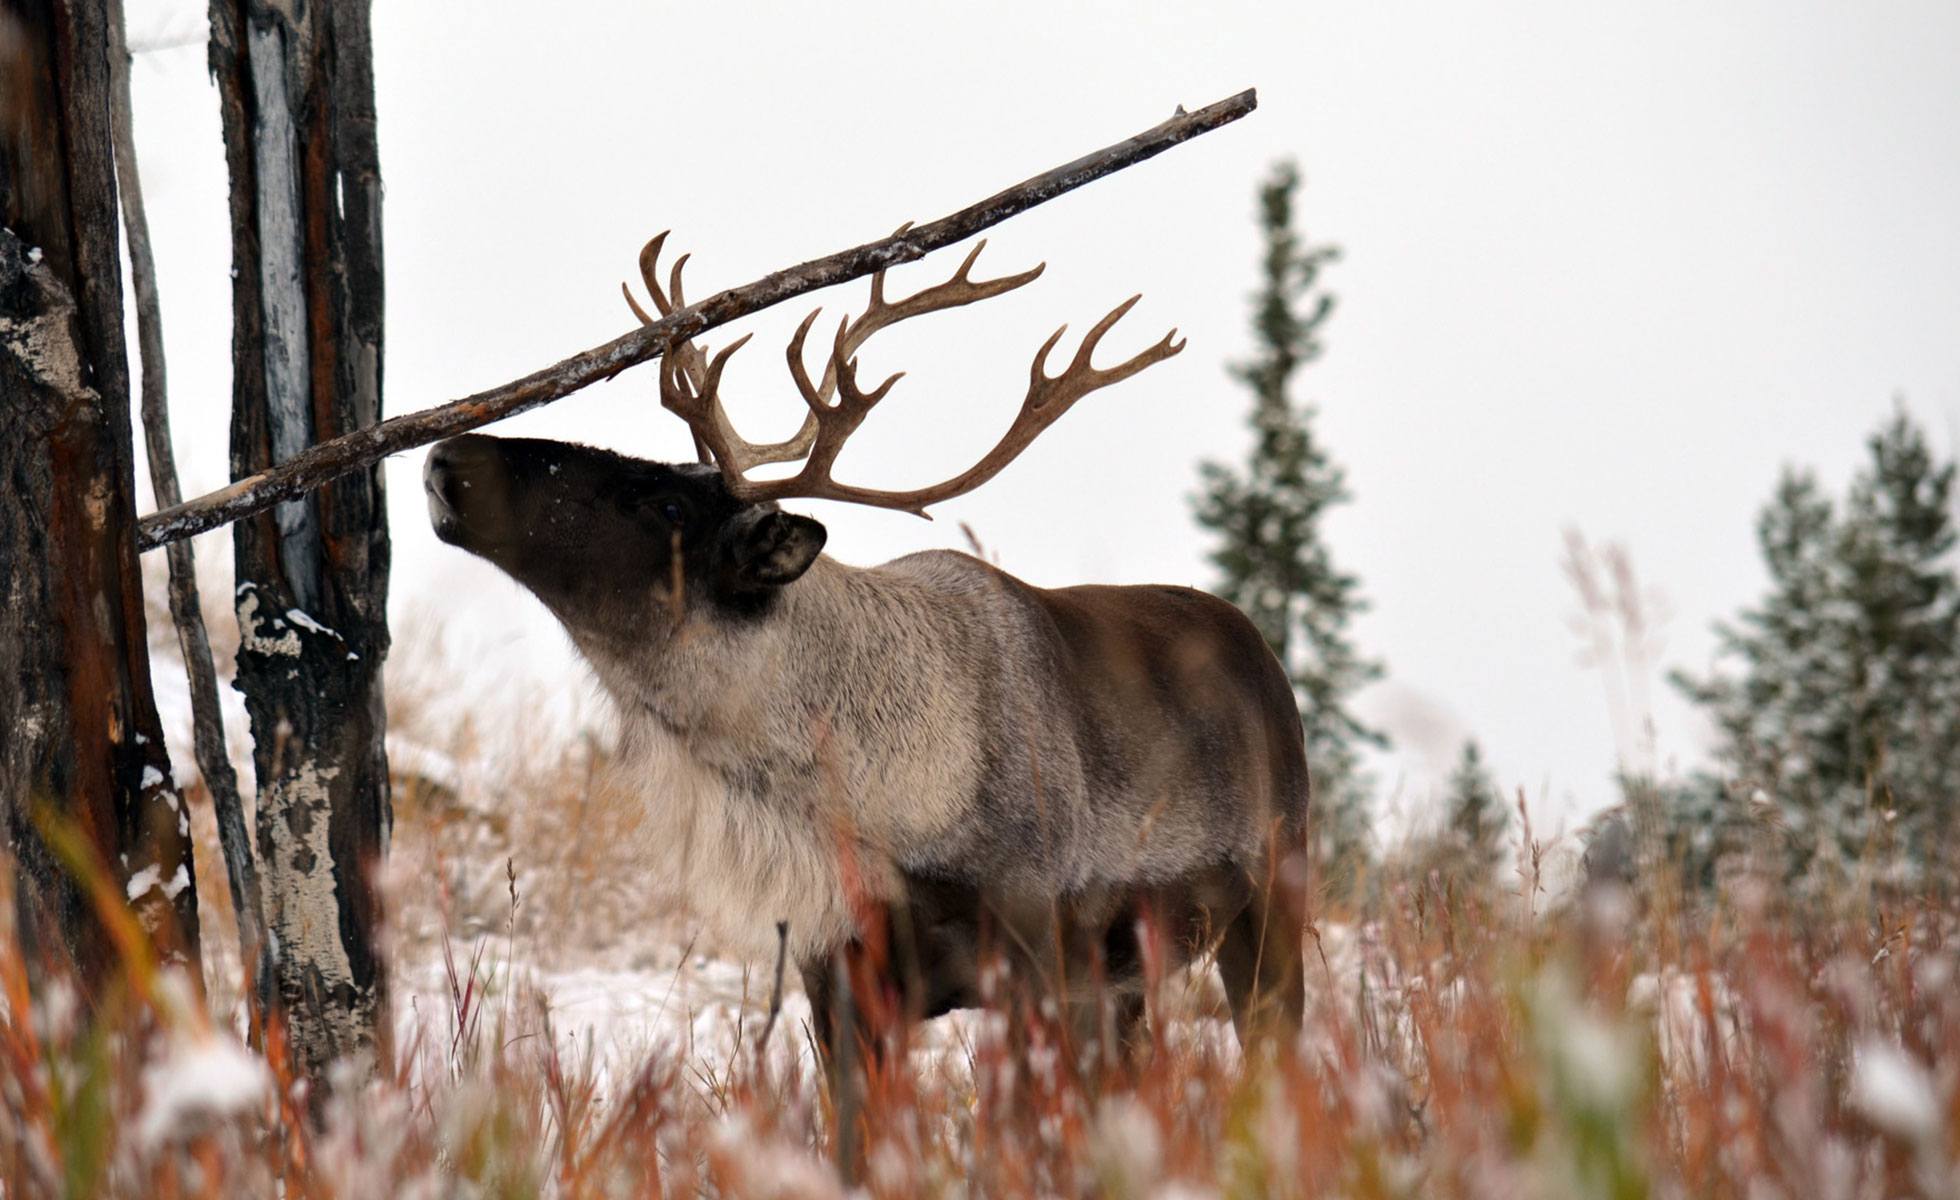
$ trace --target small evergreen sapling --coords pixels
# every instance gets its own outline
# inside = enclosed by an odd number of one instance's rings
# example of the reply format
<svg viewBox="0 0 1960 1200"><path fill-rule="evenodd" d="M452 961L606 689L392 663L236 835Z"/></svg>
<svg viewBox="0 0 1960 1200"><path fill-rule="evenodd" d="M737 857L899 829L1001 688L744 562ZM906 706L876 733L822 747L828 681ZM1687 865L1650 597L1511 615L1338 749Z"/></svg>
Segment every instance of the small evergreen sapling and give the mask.
<svg viewBox="0 0 1960 1200"><path fill-rule="evenodd" d="M1480 886L1490 883L1505 855L1504 837L1508 826L1509 813L1484 761L1477 741L1465 741L1458 762L1449 780L1447 798L1448 837L1457 874L1467 882Z"/></svg>

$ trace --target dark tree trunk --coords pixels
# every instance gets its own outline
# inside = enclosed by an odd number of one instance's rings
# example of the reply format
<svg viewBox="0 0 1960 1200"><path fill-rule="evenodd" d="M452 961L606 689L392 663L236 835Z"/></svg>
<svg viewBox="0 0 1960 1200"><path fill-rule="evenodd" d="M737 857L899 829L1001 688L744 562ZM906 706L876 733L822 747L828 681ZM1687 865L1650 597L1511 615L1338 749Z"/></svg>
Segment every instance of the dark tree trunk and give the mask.
<svg viewBox="0 0 1960 1200"><path fill-rule="evenodd" d="M110 37L102 6L89 0L8 0L0 5L0 789L8 849L18 863L18 917L35 959L71 964L92 984L116 968L115 953L98 918L102 905L126 897L166 955L194 966L198 961L197 906L186 811L173 785L150 682L142 591L136 549L129 383L123 330L116 199L110 132Z"/></svg>
<svg viewBox="0 0 1960 1200"><path fill-rule="evenodd" d="M245 695L255 743L258 852L272 955L270 1002L283 1014L299 1066L317 1082L334 1058L386 1053L385 986L376 938L381 908L375 878L391 825L381 670L389 644L385 607L390 553L379 464L234 526L240 633L237 684ZM312 444L379 421L382 336L380 191L367 0L212 0L210 57L220 92L229 169L234 258L232 477L248 476Z"/></svg>

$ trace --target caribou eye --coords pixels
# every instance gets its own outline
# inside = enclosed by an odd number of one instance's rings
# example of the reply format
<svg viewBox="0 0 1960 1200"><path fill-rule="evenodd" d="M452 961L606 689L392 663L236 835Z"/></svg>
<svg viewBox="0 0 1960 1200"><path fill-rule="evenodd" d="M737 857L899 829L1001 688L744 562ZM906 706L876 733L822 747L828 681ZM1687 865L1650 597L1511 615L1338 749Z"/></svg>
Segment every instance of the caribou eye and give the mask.
<svg viewBox="0 0 1960 1200"><path fill-rule="evenodd" d="M684 515L682 507L679 503L670 500L660 505L660 512L663 518L670 524L678 527L684 524L683 519Z"/></svg>

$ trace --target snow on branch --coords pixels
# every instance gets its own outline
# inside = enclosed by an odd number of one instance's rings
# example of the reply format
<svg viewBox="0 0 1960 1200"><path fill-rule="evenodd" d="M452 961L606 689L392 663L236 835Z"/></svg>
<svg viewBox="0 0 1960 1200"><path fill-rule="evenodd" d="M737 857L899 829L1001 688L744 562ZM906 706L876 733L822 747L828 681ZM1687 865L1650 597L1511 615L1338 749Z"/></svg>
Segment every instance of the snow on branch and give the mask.
<svg viewBox="0 0 1960 1200"><path fill-rule="evenodd" d="M277 465L208 494L153 513L140 521L138 544L145 551L222 526L301 495L389 455L416 448L555 401L661 355L667 346L818 289L845 283L925 255L969 237L1022 212L1245 116L1256 107L1256 91L1249 90L1192 112L1183 111L1144 132L1033 177L939 220L779 271L685 307L629 333L512 382L441 406L405 415L311 446Z"/></svg>

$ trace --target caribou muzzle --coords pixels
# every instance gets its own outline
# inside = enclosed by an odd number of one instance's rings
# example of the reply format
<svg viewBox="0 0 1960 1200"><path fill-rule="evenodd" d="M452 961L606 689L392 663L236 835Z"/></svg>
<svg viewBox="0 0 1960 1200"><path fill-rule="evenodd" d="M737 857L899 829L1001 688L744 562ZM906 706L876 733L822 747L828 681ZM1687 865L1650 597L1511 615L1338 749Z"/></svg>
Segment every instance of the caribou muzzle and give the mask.
<svg viewBox="0 0 1960 1200"><path fill-rule="evenodd" d="M509 521L504 515L509 484L508 470L496 439L478 435L462 435L436 444L426 457L423 479L431 523L439 538L448 543L471 548L484 542L498 540L497 531Z"/></svg>

